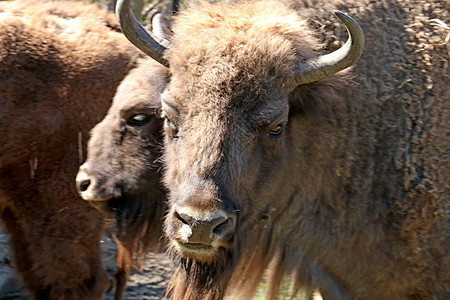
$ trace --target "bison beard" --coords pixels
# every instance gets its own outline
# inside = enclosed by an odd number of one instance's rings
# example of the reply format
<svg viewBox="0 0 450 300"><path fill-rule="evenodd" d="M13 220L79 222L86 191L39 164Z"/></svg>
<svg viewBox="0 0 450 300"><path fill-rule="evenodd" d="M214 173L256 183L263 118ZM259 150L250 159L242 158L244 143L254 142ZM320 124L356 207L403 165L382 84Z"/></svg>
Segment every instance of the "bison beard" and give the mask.
<svg viewBox="0 0 450 300"><path fill-rule="evenodd" d="M177 250L172 246L168 252L169 254L179 267L170 282L166 294L175 299L193 300L200 299L221 299L225 296L225 291L231 278L232 273L237 265L242 255L242 247L235 243L234 248L224 249L220 249L215 255L214 261L210 263L205 263L178 255ZM237 241L243 241L239 237Z"/></svg>
<svg viewBox="0 0 450 300"><path fill-rule="evenodd" d="M150 246L154 249L160 248L160 237L162 234L161 223L161 219L165 210L163 201L153 199L125 197L114 198L108 201L108 207L114 214L114 220L116 224L117 232L117 237L126 244L130 245L138 257L143 255L147 251ZM151 241L151 245L145 245L147 241ZM161 192L161 198L164 196Z"/></svg>

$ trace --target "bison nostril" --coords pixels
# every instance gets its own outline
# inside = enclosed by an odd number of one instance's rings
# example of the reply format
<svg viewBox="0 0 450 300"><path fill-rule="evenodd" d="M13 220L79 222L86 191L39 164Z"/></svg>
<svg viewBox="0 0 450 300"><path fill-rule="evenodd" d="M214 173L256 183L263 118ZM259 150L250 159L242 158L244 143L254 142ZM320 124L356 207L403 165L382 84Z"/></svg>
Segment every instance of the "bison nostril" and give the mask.
<svg viewBox="0 0 450 300"><path fill-rule="evenodd" d="M79 183L79 187L78 185L79 191L80 192L84 192L88 189L90 184L91 184L91 181L88 179L86 179L80 182Z"/></svg>
<svg viewBox="0 0 450 300"><path fill-rule="evenodd" d="M213 229L213 234L218 235L224 234L232 227L233 223L233 222L232 218L224 218L224 219L219 221L220 223L216 225Z"/></svg>
<svg viewBox="0 0 450 300"><path fill-rule="evenodd" d="M187 220L186 215L184 219L178 212L174 212L174 215L176 219L177 219L184 224L189 225L191 224L186 220L186 218Z"/></svg>
<svg viewBox="0 0 450 300"><path fill-rule="evenodd" d="M214 244L216 245L229 240L230 236L234 232L236 224L235 217L222 210L202 212L196 212L189 209L181 209L181 211L174 211L172 217L174 222L173 224L178 236L176 237L184 244L197 244L210 245Z"/></svg>

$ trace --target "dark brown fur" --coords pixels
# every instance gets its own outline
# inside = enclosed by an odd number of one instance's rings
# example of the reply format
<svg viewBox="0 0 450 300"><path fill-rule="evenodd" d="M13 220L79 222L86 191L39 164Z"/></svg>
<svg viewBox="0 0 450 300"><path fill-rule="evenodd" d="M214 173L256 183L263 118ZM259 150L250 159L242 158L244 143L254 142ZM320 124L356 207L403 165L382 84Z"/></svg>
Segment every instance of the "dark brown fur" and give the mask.
<svg viewBox="0 0 450 300"><path fill-rule="evenodd" d="M10 236L14 265L34 299L101 299L109 285L107 275L101 260L99 240L103 230L103 214L78 197L74 182L77 170L85 155L85 146L90 128L101 119L109 106L117 86L131 67L137 54L119 32L119 28L114 16L99 10L95 7L77 3L30 1L0 2L0 195L1 217ZM133 250L127 242L123 242L124 249Z"/></svg>
<svg viewBox="0 0 450 300"><path fill-rule="evenodd" d="M268 298L275 298L283 280L294 280L293 294L304 284L312 291L317 288L330 299L346 298L367 299L448 299L450 295L449 177L450 171L448 152L449 121L448 54L445 44L445 29L430 25L430 19L437 17L448 24L445 1L436 1L426 8L418 0L403 2L392 1L304 2L290 3L296 10L290 10L279 3L266 1L237 4L202 4L181 14L173 26L172 48L166 55L170 65L171 78L162 99L172 108L166 109L165 182L169 190L169 213L166 220L166 233L172 241L171 251L181 264L172 282L171 296L175 299L219 299L227 295L232 299L250 298L267 269ZM315 39L317 33L300 20L310 21L312 27L330 32L334 27L332 8L341 9L355 18L366 32L367 46L353 73L355 83L343 72L312 84L295 87L292 72L298 60L314 56L321 46ZM222 210L237 218L236 229L228 244L206 254L187 251L179 246L186 223L177 212L188 207L202 216L217 208L218 199ZM334 37L323 39L330 49L335 46L333 40L343 40L340 29L335 29ZM285 129L279 136L267 136L280 123Z"/></svg>

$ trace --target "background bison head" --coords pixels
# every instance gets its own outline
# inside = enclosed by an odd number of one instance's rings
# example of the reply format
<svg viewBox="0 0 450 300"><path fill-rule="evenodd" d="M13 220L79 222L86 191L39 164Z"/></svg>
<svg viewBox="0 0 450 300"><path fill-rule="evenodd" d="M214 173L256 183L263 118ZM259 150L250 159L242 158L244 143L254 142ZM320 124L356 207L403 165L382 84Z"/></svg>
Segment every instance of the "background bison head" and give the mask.
<svg viewBox="0 0 450 300"><path fill-rule="evenodd" d="M106 211L113 211L116 219L120 234L127 240L135 240L135 235L147 234L153 236L149 241L158 242L161 235L160 226L164 203L164 192L160 182L160 161L162 137L162 120L160 116L160 102L159 98L167 79L167 71L152 61L141 62L141 66L131 71L119 87L109 111L103 121L96 125L91 132L91 137L88 143L88 156L86 161L80 168L77 178L77 188L83 199ZM156 225L141 225L150 222ZM149 242L142 238L141 243ZM137 232L137 228L145 228ZM137 248L138 252L145 250Z"/></svg>

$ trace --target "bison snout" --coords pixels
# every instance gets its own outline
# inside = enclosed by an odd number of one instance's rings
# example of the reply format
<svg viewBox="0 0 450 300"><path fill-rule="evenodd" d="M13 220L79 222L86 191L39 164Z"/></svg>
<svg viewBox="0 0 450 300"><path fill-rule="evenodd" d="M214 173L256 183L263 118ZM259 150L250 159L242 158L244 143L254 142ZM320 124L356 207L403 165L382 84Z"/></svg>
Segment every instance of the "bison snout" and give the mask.
<svg viewBox="0 0 450 300"><path fill-rule="evenodd" d="M83 172L79 172L77 176L76 181L77 190L80 194L87 191L90 185L91 181L87 176L87 174Z"/></svg>
<svg viewBox="0 0 450 300"><path fill-rule="evenodd" d="M200 247L212 247L216 248L220 246L227 246L232 238L236 227L236 218L234 214L228 213L224 210L216 210L212 211L195 213L193 210L185 207L177 210L173 213L172 225L177 228L177 240L185 247L191 248Z"/></svg>
<svg viewBox="0 0 450 300"><path fill-rule="evenodd" d="M87 201L105 201L110 199L113 197L106 197L98 195L93 191L96 184L96 180L92 175L91 177L84 166L81 166L76 178L76 187L78 192L83 199Z"/></svg>

